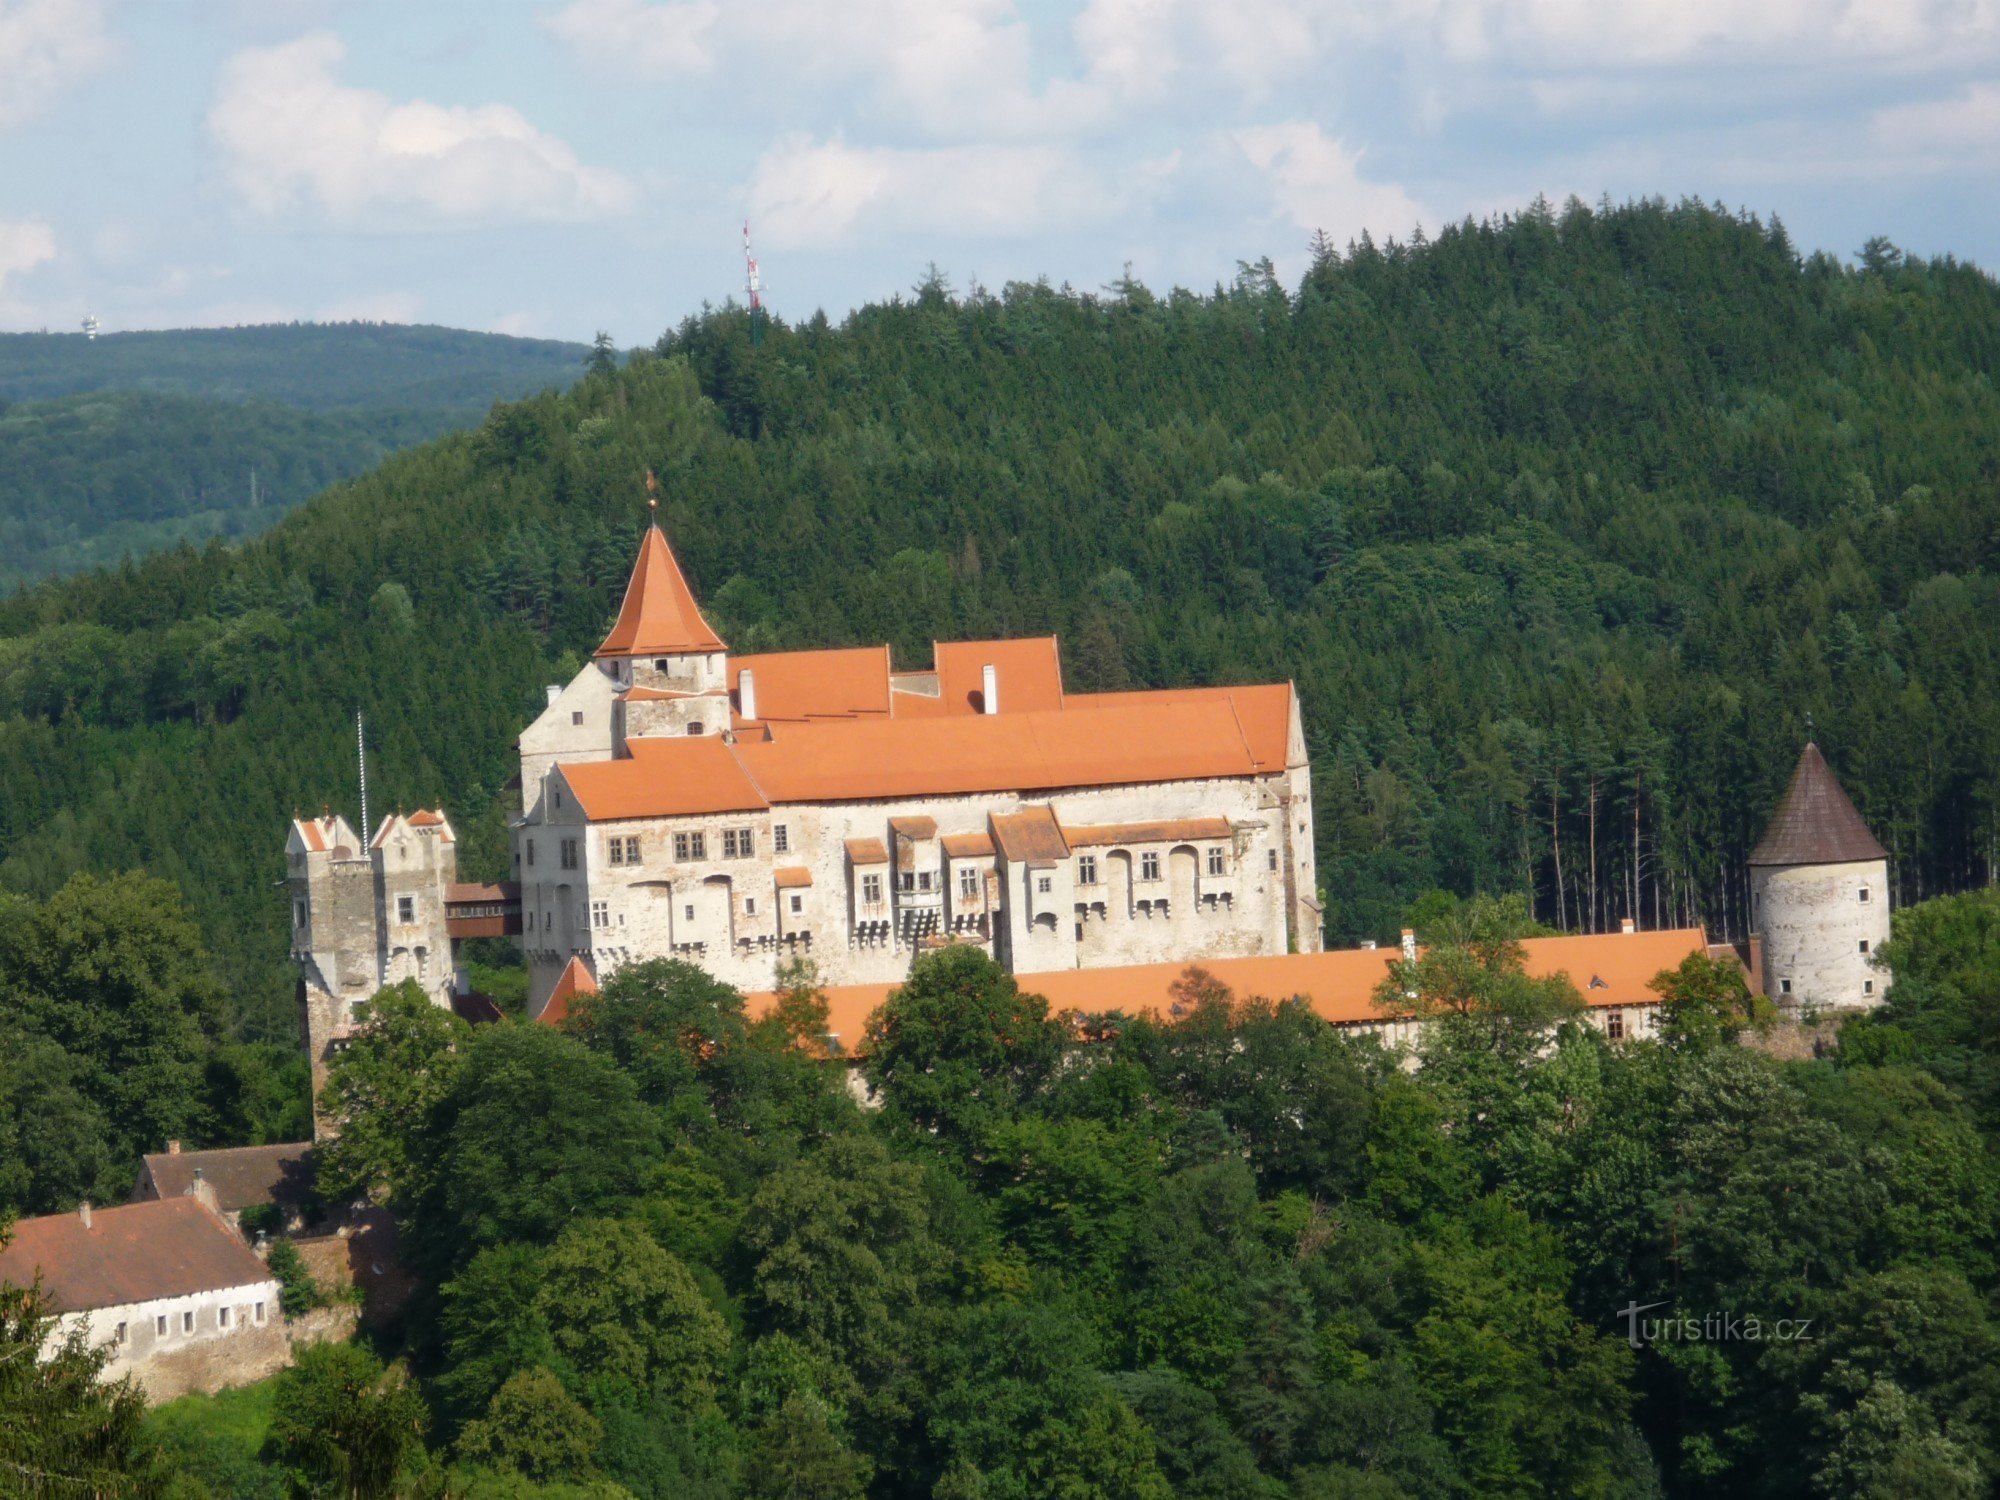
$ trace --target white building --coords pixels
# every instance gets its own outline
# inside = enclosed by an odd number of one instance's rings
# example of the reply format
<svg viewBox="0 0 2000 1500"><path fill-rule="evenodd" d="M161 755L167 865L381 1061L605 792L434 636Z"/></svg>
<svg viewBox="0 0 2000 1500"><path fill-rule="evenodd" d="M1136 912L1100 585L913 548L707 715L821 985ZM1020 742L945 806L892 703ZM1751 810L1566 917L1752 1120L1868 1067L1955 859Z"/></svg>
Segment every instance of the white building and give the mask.
<svg viewBox="0 0 2000 1500"><path fill-rule="evenodd" d="M1780 1006L1872 1007L1883 1001L1890 976L1875 957L1890 935L1890 895L1886 851L1872 835L1815 744L1808 743L1763 837L1749 857L1753 941L1760 947L1764 991Z"/></svg>
<svg viewBox="0 0 2000 1500"><path fill-rule="evenodd" d="M895 672L886 646L732 657L701 615L664 535L648 529L616 623L593 659L520 737L524 812L513 833L521 941L531 969L530 1009L538 1012L573 958L601 978L625 963L661 956L684 957L744 990L768 990L787 961L808 958L825 984L894 982L923 950L954 941L978 945L1015 973L1320 950L1308 765L1297 697L1290 684L1099 694L1066 692L1055 638L936 644L928 671Z"/></svg>
<svg viewBox="0 0 2000 1500"><path fill-rule="evenodd" d="M97 1210L86 1204L74 1213L21 1220L0 1252L0 1281L26 1286L40 1279L49 1307L58 1316L54 1338L60 1340L80 1328L87 1343L109 1353L104 1379L133 1376L152 1403L260 1379L288 1365L291 1356L279 1305L280 1286L257 1255L197 1193Z"/></svg>

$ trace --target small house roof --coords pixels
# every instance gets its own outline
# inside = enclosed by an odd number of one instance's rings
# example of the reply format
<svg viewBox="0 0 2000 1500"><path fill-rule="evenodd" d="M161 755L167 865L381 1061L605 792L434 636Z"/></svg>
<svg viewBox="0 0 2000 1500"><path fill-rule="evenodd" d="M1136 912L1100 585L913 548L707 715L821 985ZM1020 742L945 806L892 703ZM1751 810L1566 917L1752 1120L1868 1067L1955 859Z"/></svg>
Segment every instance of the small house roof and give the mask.
<svg viewBox="0 0 2000 1500"><path fill-rule="evenodd" d="M1885 850L1871 833L1814 742L1805 745L1790 782L1761 839L1747 860L1750 866L1804 865L1876 861L1888 858Z"/></svg>
<svg viewBox="0 0 2000 1500"><path fill-rule="evenodd" d="M257 1204L302 1204L310 1194L313 1179L312 1142L297 1142L235 1148L151 1153L144 1155L144 1175L150 1179L155 1198L178 1198L188 1194L199 1172L202 1180L213 1192L218 1210L231 1213Z"/></svg>
<svg viewBox="0 0 2000 1500"><path fill-rule="evenodd" d="M0 1280L26 1286L40 1276L51 1307L59 1313L114 1307L217 1290L275 1283L271 1273L249 1246L215 1213L193 1196L149 1200L93 1211L88 1227L76 1212L22 1220L13 1226L13 1237L0 1251Z"/></svg>
<svg viewBox="0 0 2000 1500"><path fill-rule="evenodd" d="M990 819L994 839L1002 853L1009 862L1043 865L1067 858L1071 852L1063 830L1052 809L1046 805L1024 808L1013 814L993 814Z"/></svg>
<svg viewBox="0 0 2000 1500"><path fill-rule="evenodd" d="M552 1026L568 1020L571 1002L578 996L599 993L598 983L579 955L573 955L559 976L543 1009L537 1017L539 1021Z"/></svg>

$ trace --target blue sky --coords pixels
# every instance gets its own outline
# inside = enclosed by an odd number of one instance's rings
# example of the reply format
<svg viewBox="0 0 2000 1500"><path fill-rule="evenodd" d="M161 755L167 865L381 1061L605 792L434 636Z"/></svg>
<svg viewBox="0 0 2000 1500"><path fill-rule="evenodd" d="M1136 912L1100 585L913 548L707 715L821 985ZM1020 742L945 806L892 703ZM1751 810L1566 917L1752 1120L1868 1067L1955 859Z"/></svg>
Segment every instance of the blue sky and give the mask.
<svg viewBox="0 0 2000 1500"><path fill-rule="evenodd" d="M1535 196L1694 195L1782 216L1800 245L1849 254L1871 234L2000 269L2000 0L541 0L0 0L0 328L74 328L87 311L115 329L357 317L641 343L707 302L741 294L741 222L752 220L771 307L787 318L845 309L913 285L933 260L959 285L1037 277L1095 287L1131 266L1149 285L1207 287L1267 253L1290 283L1315 227L1343 240L1515 209Z"/></svg>

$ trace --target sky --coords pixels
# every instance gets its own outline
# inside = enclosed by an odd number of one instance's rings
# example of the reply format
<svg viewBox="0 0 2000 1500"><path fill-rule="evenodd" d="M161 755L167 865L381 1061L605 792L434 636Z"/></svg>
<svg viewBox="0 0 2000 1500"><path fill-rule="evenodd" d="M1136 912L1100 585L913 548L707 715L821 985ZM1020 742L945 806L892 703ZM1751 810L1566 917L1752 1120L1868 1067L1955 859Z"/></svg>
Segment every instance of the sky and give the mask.
<svg viewBox="0 0 2000 1500"><path fill-rule="evenodd" d="M1570 197L1691 196L1781 217L1800 246L1850 256L1871 235L2000 270L2000 0L381 0L0 0L0 329L73 329L90 313L108 330L358 318L635 344L742 290L746 218L774 313L795 320L907 292L935 263L957 289L1039 278L1091 289L1130 272L1149 286L1208 289L1267 254L1293 285L1314 232L1382 239Z"/></svg>

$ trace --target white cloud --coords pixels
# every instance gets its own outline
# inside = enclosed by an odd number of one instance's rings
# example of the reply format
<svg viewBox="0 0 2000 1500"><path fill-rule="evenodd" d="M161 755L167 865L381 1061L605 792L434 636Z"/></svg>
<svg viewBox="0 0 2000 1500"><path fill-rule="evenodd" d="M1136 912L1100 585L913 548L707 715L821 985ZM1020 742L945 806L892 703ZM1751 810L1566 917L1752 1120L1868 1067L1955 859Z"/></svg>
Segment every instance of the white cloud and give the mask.
<svg viewBox="0 0 2000 1500"><path fill-rule="evenodd" d="M596 66L658 75L707 70L715 62L708 37L722 11L714 0L679 0L675 3L649 4L641 0L576 0L561 10L541 16L541 25L556 39Z"/></svg>
<svg viewBox="0 0 2000 1500"><path fill-rule="evenodd" d="M1098 217L1113 206L1073 156L1052 146L996 145L911 149L854 147L837 137L823 142L796 135L778 142L757 161L750 183L752 210L761 239L780 249L840 243L864 221L875 234L907 230L1009 238L1043 229L1060 216L1080 221Z"/></svg>
<svg viewBox="0 0 2000 1500"><path fill-rule="evenodd" d="M0 126L15 124L40 112L59 91L104 64L115 49L106 29L103 0L0 0Z"/></svg>
<svg viewBox="0 0 2000 1500"><path fill-rule="evenodd" d="M52 230L45 224L38 221L16 221L0 220L0 291L10 277L26 272L56 256L56 243Z"/></svg>
<svg viewBox="0 0 2000 1500"><path fill-rule="evenodd" d="M1231 138L1253 166L1266 177L1273 205L1302 230L1324 230L1339 244L1367 230L1377 238L1406 237L1424 216L1418 206L1399 186L1366 181L1359 172L1361 153L1324 134L1317 122L1297 121L1235 130Z"/></svg>
<svg viewBox="0 0 2000 1500"><path fill-rule="evenodd" d="M1955 99L1907 104L1879 110L1873 118L1873 134L1883 145L1907 153L1942 158L2000 150L2000 86L1982 84L1973 86Z"/></svg>
<svg viewBox="0 0 2000 1500"><path fill-rule="evenodd" d="M400 228L586 219L623 210L633 200L632 186L615 173L585 166L565 142L541 132L509 105L445 106L419 99L397 104L378 92L343 84L335 73L346 52L339 38L320 32L274 47L240 50L224 64L206 125L223 154L226 179L253 212L277 215L305 206L316 207L335 221L367 227Z"/></svg>

